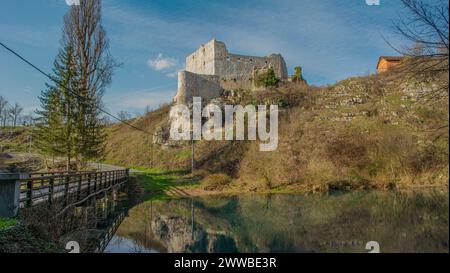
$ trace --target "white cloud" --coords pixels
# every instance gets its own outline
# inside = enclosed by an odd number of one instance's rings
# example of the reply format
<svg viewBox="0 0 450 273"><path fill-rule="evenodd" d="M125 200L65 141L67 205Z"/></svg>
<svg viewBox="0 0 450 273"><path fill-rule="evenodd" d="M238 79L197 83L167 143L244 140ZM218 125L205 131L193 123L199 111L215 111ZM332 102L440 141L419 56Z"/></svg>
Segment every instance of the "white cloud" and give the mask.
<svg viewBox="0 0 450 273"><path fill-rule="evenodd" d="M177 61L174 59L162 56L164 55L160 53L159 53L157 57L154 59L147 60L149 61L147 63L151 69L158 71L167 70L172 68L176 66L177 65Z"/></svg>
<svg viewBox="0 0 450 273"><path fill-rule="evenodd" d="M66 4L70 6L75 5L79 6L80 4L80 0L65 0Z"/></svg>

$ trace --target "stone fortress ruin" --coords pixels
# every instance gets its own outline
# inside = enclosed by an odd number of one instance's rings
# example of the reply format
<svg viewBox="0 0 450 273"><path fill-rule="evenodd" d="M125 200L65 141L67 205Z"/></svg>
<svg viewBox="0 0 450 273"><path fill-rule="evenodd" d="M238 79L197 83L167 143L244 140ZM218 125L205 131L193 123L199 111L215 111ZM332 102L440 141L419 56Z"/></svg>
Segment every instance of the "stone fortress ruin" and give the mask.
<svg viewBox="0 0 450 273"><path fill-rule="evenodd" d="M242 89L253 90L257 89L255 80L259 74L266 73L271 67L274 71L276 76L282 80L286 80L288 76L286 64L283 58L280 54L274 54L264 57L249 56L233 54L229 53L224 42L213 39L206 44L201 45L199 49L187 57L185 70L178 72L178 90L173 102L177 104L187 104L191 102L193 97L200 97L205 100L209 100L220 96L224 90L233 90Z"/></svg>

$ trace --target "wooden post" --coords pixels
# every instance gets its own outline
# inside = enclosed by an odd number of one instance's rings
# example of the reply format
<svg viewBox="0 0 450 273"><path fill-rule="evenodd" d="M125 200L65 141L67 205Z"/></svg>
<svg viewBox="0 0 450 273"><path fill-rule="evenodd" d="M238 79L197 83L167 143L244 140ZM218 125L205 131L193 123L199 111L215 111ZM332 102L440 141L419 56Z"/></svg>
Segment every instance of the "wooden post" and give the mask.
<svg viewBox="0 0 450 273"><path fill-rule="evenodd" d="M97 226L97 207L96 196L94 195L91 199L90 201L91 203L92 208L94 213L94 217L93 217L95 222L95 226Z"/></svg>
<svg viewBox="0 0 450 273"><path fill-rule="evenodd" d="M81 173L79 176L77 190L77 200L80 200L81 196L81 187L82 179L83 175Z"/></svg>
<svg viewBox="0 0 450 273"><path fill-rule="evenodd" d="M68 176L61 176L61 181L64 181L64 200L66 206L68 201L69 195L69 189L70 179L70 175L66 175Z"/></svg>
<svg viewBox="0 0 450 273"><path fill-rule="evenodd" d="M107 219L108 215L108 196L106 191L105 190L102 202L102 209L103 215L103 219Z"/></svg>
<svg viewBox="0 0 450 273"><path fill-rule="evenodd" d="M87 193L87 197L90 193L90 189L91 181L91 173L88 173L88 178Z"/></svg>
<svg viewBox="0 0 450 273"><path fill-rule="evenodd" d="M94 180L95 178L94 183L94 192L98 191L97 190L97 184L98 174L99 173L95 172L95 176Z"/></svg>
<svg viewBox="0 0 450 273"><path fill-rule="evenodd" d="M26 205L29 207L31 207L33 202L32 198L33 196L33 179L32 181L31 179L27 181L27 190L26 197L27 195Z"/></svg>
<svg viewBox="0 0 450 273"><path fill-rule="evenodd" d="M52 205L53 201L54 185L54 178L52 178L54 177L50 178L48 188L48 199L49 205Z"/></svg>
<svg viewBox="0 0 450 273"><path fill-rule="evenodd" d="M191 174L195 173L194 172L195 164L195 149L194 140L192 137L191 150L191 154L192 152L191 159Z"/></svg>
<svg viewBox="0 0 450 273"><path fill-rule="evenodd" d="M195 225L194 218L195 220L194 212L195 214L194 209L194 200L192 197L191 202L191 221L192 227L191 225L192 231L192 240L194 240L195 236Z"/></svg>

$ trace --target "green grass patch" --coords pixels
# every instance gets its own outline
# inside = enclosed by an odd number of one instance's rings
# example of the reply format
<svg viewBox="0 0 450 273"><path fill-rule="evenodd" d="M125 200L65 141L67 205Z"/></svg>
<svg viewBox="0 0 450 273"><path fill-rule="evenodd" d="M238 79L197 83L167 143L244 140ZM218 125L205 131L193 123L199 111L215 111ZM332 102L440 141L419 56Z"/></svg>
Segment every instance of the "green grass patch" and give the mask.
<svg viewBox="0 0 450 273"><path fill-rule="evenodd" d="M190 177L186 176L186 172L182 170L173 170L151 169L143 167L139 167L133 168L142 172L143 173L135 173L133 174L136 178L138 182L142 185L146 194L150 194L150 199L157 200L163 200L173 198L177 196L182 197L184 193L183 188L191 187L195 187L199 185L198 180Z"/></svg>
<svg viewBox="0 0 450 273"><path fill-rule="evenodd" d="M191 150L183 150L185 151L178 152L175 156L177 160L183 160L191 157Z"/></svg>
<svg viewBox="0 0 450 273"><path fill-rule="evenodd" d="M160 168L151 168L140 166L133 166L129 168L131 169L143 172L144 173L154 175L168 175L181 176L187 173L187 171L182 169L170 170L168 170Z"/></svg>
<svg viewBox="0 0 450 273"><path fill-rule="evenodd" d="M11 227L16 225L17 224L17 220L13 218L1 218L0 216L0 229L3 229Z"/></svg>

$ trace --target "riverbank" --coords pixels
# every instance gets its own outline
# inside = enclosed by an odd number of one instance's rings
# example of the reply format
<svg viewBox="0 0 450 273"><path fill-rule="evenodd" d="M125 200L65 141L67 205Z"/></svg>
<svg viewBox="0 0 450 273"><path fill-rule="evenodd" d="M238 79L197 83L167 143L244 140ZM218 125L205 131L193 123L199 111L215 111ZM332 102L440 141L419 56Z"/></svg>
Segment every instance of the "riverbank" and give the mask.
<svg viewBox="0 0 450 273"><path fill-rule="evenodd" d="M230 180L224 185L222 181L224 178L217 175L219 182L203 178L198 175L192 175L181 170L175 171L171 171L156 169L136 168L141 172L133 174L137 182L148 197L154 200L188 197L197 197L215 195L235 195L253 193L265 194L276 193L286 193L309 194L313 193L320 194L338 192L353 192L373 190L384 191L422 191L436 190L444 192L448 192L448 184L422 184L414 185L402 184L396 185L392 184L372 183L368 181L363 181L357 182L353 181L331 181L327 183L308 183L310 184L295 183L291 185L273 188L261 189L242 186L242 182L238 180Z"/></svg>
<svg viewBox="0 0 450 273"><path fill-rule="evenodd" d="M0 253L59 253L63 252L61 247L48 236L41 231L15 219L4 219L0 219Z"/></svg>

